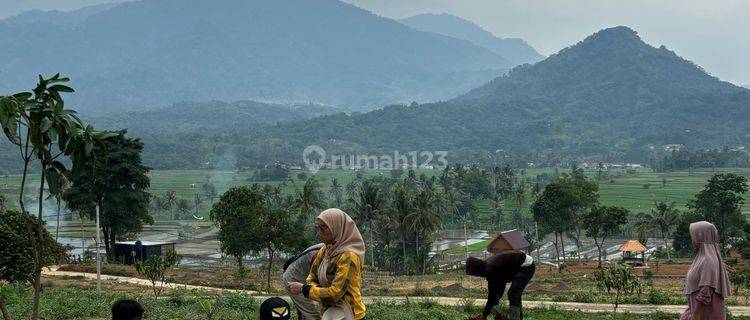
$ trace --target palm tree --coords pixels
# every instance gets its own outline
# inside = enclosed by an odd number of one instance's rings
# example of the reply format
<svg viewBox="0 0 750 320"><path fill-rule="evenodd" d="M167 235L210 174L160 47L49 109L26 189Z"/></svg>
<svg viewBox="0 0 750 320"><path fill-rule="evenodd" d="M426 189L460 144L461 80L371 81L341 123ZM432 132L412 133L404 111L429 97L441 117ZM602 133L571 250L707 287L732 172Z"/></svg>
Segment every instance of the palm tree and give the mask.
<svg viewBox="0 0 750 320"><path fill-rule="evenodd" d="M356 196L350 199L351 207L356 218L360 221L366 222L369 235L368 237L370 242L371 264L374 267L375 260L374 255L374 235L373 237L374 222L385 206L385 201L382 193L379 187L369 180L363 180L357 189L357 193Z"/></svg>
<svg viewBox="0 0 750 320"><path fill-rule="evenodd" d="M420 250L419 240L422 236L426 237L430 235L440 227L440 221L439 217L436 213L436 209L434 206L434 195L430 192L426 190L421 190L415 195L414 202L414 211L406 217L406 221L411 230L416 235L416 246L417 254L422 261L422 274L426 273L426 258Z"/></svg>
<svg viewBox="0 0 750 320"><path fill-rule="evenodd" d="M680 217L680 212L676 207L676 203L672 202L668 204L664 202L658 202L648 215L648 220L650 220L651 224L658 228L664 242L667 253L668 259L672 259L670 254L667 239L673 228L677 223Z"/></svg>
<svg viewBox="0 0 750 320"><path fill-rule="evenodd" d="M339 183L337 178L333 178L331 182L330 188L329 191L330 193L333 197L335 201L337 209L341 207L342 195L342 187Z"/></svg>
<svg viewBox="0 0 750 320"><path fill-rule="evenodd" d="M295 206L306 215L311 216L316 212L326 206L325 197L317 180L313 177L308 178L301 190L297 190L297 196L295 200Z"/></svg>
<svg viewBox="0 0 750 320"><path fill-rule="evenodd" d="M404 186L399 184L395 186L393 193L393 208L396 212L393 223L396 224L393 229L398 231L401 237L403 258L402 271L406 271L407 259L407 244L409 237L413 234L410 227L407 222L407 218L413 210L411 196L408 191Z"/></svg>
<svg viewBox="0 0 750 320"><path fill-rule="evenodd" d="M165 209L169 210L171 214L175 220L177 219L174 215L173 207L177 204L177 201L176 192L173 190L167 190L163 199L163 204L165 205Z"/></svg>
<svg viewBox="0 0 750 320"><path fill-rule="evenodd" d="M60 221L60 216L62 197L65 192L70 188L70 182L65 174L59 174L57 183L55 188L51 188L52 193L54 194L50 195L55 197L57 205L57 221L56 226L55 241L57 242L59 237Z"/></svg>

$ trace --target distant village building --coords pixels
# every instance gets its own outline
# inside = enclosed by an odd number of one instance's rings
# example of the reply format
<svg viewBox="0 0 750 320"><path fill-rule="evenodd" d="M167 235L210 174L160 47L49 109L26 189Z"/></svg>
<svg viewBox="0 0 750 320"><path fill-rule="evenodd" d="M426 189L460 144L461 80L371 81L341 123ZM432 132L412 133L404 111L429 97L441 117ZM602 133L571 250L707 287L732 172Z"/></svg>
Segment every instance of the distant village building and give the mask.
<svg viewBox="0 0 750 320"><path fill-rule="evenodd" d="M666 151L670 151L668 152L675 151L679 151L685 148L686 147L682 144L666 144L662 146L665 152Z"/></svg>
<svg viewBox="0 0 750 320"><path fill-rule="evenodd" d="M593 162L583 162L576 164L576 167L582 169L606 169L604 170L611 169L636 169L644 167L640 164L628 163L615 163Z"/></svg>

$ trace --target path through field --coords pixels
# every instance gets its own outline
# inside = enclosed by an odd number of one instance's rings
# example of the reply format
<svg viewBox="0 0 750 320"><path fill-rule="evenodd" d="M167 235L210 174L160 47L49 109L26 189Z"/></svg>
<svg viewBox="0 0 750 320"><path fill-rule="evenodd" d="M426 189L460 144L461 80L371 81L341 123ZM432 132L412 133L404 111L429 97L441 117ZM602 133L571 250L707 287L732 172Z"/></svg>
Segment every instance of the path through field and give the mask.
<svg viewBox="0 0 750 320"><path fill-rule="evenodd" d="M612 312L612 305L606 304L542 301L524 301L524 305L531 308L542 307L556 308L564 310L576 310L586 312ZM435 302L447 306L465 305L468 300L464 298L448 297L414 297L392 296L368 296L364 298L365 303L381 302L428 301ZM626 312L642 314L660 311L665 313L678 314L683 312L686 306L678 305L635 305L623 304L618 307L618 312ZM261 300L269 297L260 292L255 291L231 289L170 283L165 286L171 288L178 288L202 290L220 292L234 292L247 294ZM56 276L83 277L90 280L96 280L96 274L79 272L58 271L56 266L42 271L45 276ZM101 275L102 281L112 281L137 285L150 286L151 284L148 280L139 278L105 275ZM729 306L729 311L736 316L750 316L750 306ZM486 299L473 299L474 305L483 305Z"/></svg>

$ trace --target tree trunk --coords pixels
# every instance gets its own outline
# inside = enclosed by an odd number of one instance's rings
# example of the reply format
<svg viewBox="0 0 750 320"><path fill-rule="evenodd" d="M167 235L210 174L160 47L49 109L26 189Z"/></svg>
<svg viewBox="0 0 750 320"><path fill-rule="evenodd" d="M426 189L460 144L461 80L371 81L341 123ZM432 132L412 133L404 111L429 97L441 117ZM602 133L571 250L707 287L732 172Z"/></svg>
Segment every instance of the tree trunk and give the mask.
<svg viewBox="0 0 750 320"><path fill-rule="evenodd" d="M267 290L271 291L271 273L273 264L274 250L270 247L267 248L268 252L269 260L267 274Z"/></svg>
<svg viewBox="0 0 750 320"><path fill-rule="evenodd" d="M558 233L556 232L554 232L555 239L554 242L556 252L556 256L557 264L558 271L560 271L561 262L560 261L560 252L558 244Z"/></svg>
<svg viewBox="0 0 750 320"><path fill-rule="evenodd" d="M371 267L375 268L374 246L373 229L373 224L372 219L369 224L369 230L370 246L369 250L371 254Z"/></svg>
<svg viewBox="0 0 750 320"><path fill-rule="evenodd" d="M595 244L597 248L598 254L598 268L601 269L602 267L602 246L604 242L602 238L602 244L600 244L594 237Z"/></svg>
<svg viewBox="0 0 750 320"><path fill-rule="evenodd" d="M61 201L58 197L57 202L57 220L56 229L55 240L57 243L59 238L60 220L60 213L61 205Z"/></svg>
<svg viewBox="0 0 750 320"><path fill-rule="evenodd" d="M565 258L566 259L565 249L564 242L564 235L561 231L560 234L560 240L561 246L562 260L564 264L566 262Z"/></svg>
<svg viewBox="0 0 750 320"><path fill-rule="evenodd" d="M237 262L238 266L238 273L241 279L242 278L244 277L244 271L243 256L241 255L236 257Z"/></svg>
<svg viewBox="0 0 750 320"><path fill-rule="evenodd" d="M21 185L19 196L19 203L22 214L27 212L25 208L24 201L24 194L29 162L30 162L31 156L28 151L29 145L29 130L27 127L27 132L25 141L25 151L22 152L22 155L24 163ZM19 136L21 130L19 128Z"/></svg>
<svg viewBox="0 0 750 320"><path fill-rule="evenodd" d="M109 228L103 225L100 227L102 228L102 232L104 236L105 253L109 260L110 251L109 244L109 239L110 235L109 232ZM101 244L97 244L98 247ZM96 231L99 232L99 230Z"/></svg>
<svg viewBox="0 0 750 320"><path fill-rule="evenodd" d="M405 237L403 237L402 242L403 255L402 272L405 273L406 273L407 255L406 245L406 241L407 241Z"/></svg>
<svg viewBox="0 0 750 320"><path fill-rule="evenodd" d="M0 299L0 310L2 313L3 319L6 320L11 320L12 318L9 312L6 307L4 299L1 296Z"/></svg>
<svg viewBox="0 0 750 320"><path fill-rule="evenodd" d="M468 261L469 256L469 252L467 234L467 226L466 219L464 219L463 229L464 233L463 232L464 237L465 251L466 258Z"/></svg>
<svg viewBox="0 0 750 320"><path fill-rule="evenodd" d="M667 239L667 237L664 231L662 229L662 237L664 242L665 248L666 253L667 251L668 260L671 260L671 255L668 244Z"/></svg>
<svg viewBox="0 0 750 320"><path fill-rule="evenodd" d="M82 251L81 254L81 258L82 262L84 260L85 252L85 242L84 229L83 214L81 214L80 217L80 221L81 241L81 247Z"/></svg>
<svg viewBox="0 0 750 320"><path fill-rule="evenodd" d="M32 311L32 320L37 320L39 317L39 309L41 290L41 280L42 262L44 258L40 256L41 248L44 244L43 227L42 217L43 211L43 198L45 179L46 166L42 163L41 172L41 178L39 191L38 208L38 219L36 237L34 243L35 259L34 282L34 297Z"/></svg>

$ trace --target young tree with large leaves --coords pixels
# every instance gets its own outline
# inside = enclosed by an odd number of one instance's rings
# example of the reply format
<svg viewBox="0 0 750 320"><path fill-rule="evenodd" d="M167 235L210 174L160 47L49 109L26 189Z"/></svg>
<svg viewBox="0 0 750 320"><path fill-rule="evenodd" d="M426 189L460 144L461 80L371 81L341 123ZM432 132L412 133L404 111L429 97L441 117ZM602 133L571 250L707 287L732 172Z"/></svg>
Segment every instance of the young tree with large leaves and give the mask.
<svg viewBox="0 0 750 320"><path fill-rule="evenodd" d="M741 235L742 229L747 222L745 218L742 214L740 208L744 201L743 194L748 191L748 179L743 176L732 173L721 173L713 176L705 187L688 204L689 208L703 215L704 219L715 224L720 234L722 251L726 255L727 238Z"/></svg>
<svg viewBox="0 0 750 320"><path fill-rule="evenodd" d="M586 235L594 240L598 254L598 267L601 268L603 260L602 258L603 246L607 238L619 231L627 222L629 212L626 208L611 206L594 206L582 215L582 222L585 227Z"/></svg>
<svg viewBox="0 0 750 320"><path fill-rule="evenodd" d="M91 220L95 218L95 207L100 206L100 218L106 253L109 260L114 261L113 251L114 243L127 234L140 232L145 224L153 224L153 219L149 211L150 195L147 191L150 186L150 179L148 175L150 168L142 164L141 155L144 146L139 139L126 137L127 131L123 130L111 133L93 148L92 155L82 163L82 168L71 175L71 188L62 196L70 209L87 214Z"/></svg>
<svg viewBox="0 0 750 320"><path fill-rule="evenodd" d="M34 158L39 162L41 176L38 192L37 222L33 226L29 224L26 229L29 237L34 258L34 296L31 319L38 319L41 290L41 270L45 259L44 240L44 230L42 222L43 203L45 190L50 194L58 194L60 176L66 174L67 169L61 160L66 156L72 160L74 173L80 167L80 163L89 155L99 135L90 127L84 127L74 110L65 108L61 93L73 92L73 89L62 84L70 80L57 74L45 80L40 74L36 87L30 92L19 93L9 96L0 96L0 126L10 142L19 148L23 169L19 198L21 213L27 213L24 200L29 165Z"/></svg>

